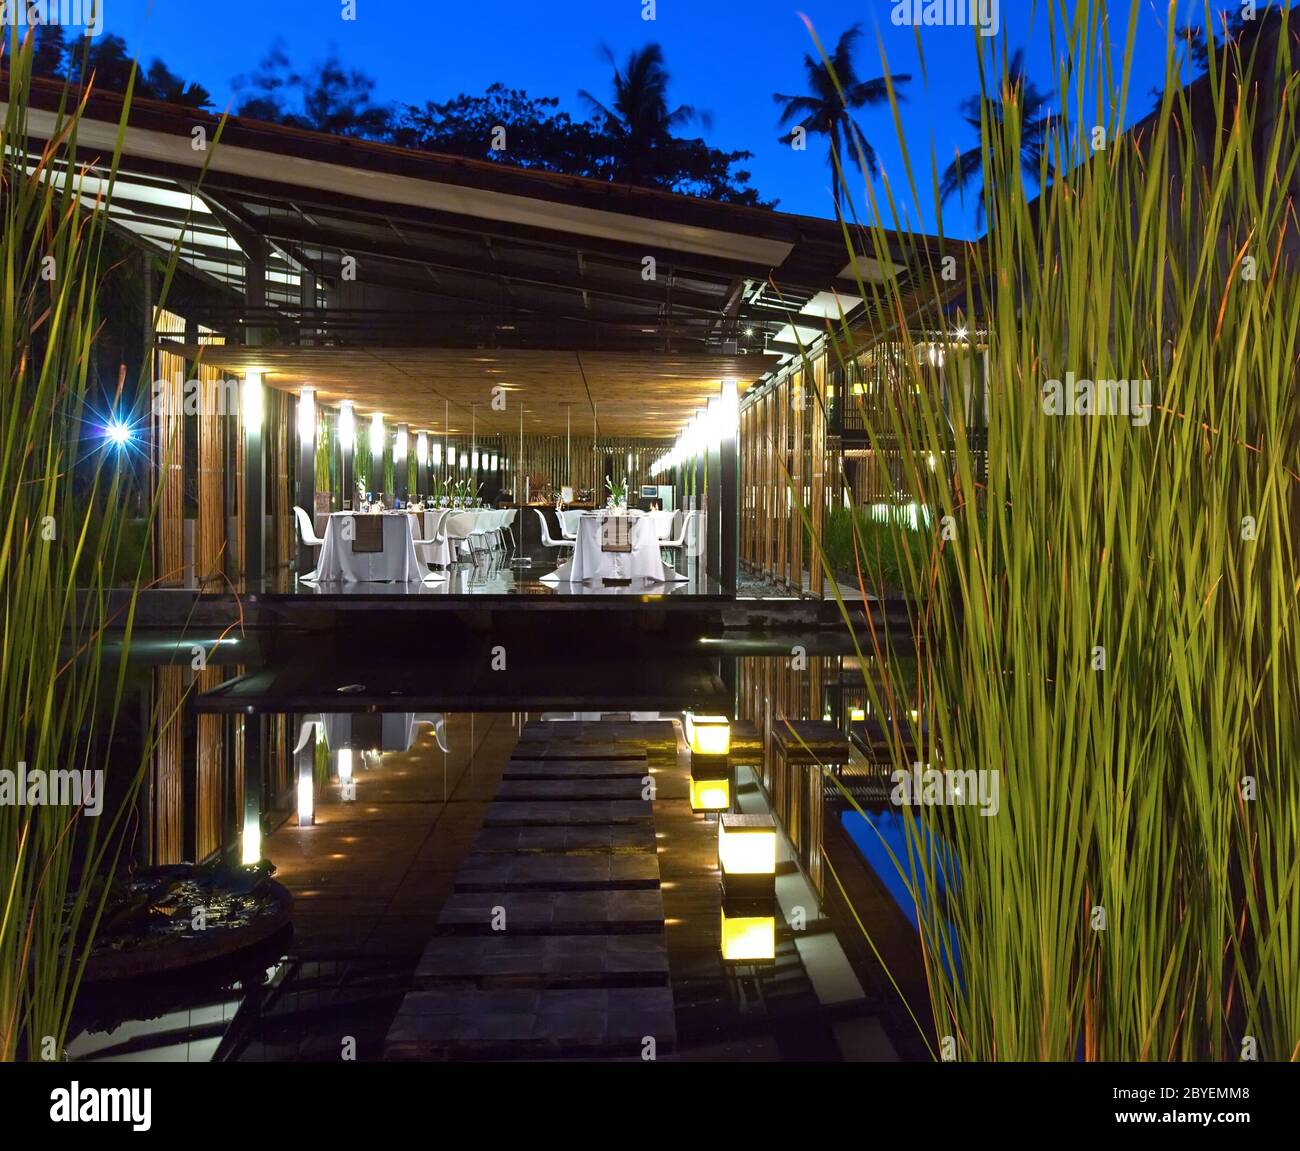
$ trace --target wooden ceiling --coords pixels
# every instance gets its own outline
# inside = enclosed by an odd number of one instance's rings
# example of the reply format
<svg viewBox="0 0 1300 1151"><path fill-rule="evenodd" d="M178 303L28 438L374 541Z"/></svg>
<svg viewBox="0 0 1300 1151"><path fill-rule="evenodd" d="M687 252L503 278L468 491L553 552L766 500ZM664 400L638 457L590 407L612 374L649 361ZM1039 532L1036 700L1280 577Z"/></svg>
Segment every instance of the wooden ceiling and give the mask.
<svg viewBox="0 0 1300 1151"><path fill-rule="evenodd" d="M202 353L204 362L236 375L261 370L265 385L296 393L303 387L316 388L317 403L330 406L351 399L360 419L378 411L388 424L407 423L411 431L428 430L446 434L470 434L471 426L481 434L519 434L522 400L525 435L564 433L568 418L574 435L590 435L594 419L602 436L672 439L709 398L717 395L721 379L737 378L741 393L777 363L777 357L753 354L733 356L634 352L397 348L203 346L177 348L190 359ZM493 408L494 388L504 388L505 411Z"/></svg>

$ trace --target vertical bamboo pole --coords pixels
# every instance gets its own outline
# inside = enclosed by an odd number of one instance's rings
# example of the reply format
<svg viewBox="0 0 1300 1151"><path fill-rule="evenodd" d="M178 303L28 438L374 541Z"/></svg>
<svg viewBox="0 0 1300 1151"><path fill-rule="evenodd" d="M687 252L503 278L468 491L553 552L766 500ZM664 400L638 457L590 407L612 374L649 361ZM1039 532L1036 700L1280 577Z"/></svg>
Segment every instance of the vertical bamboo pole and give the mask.
<svg viewBox="0 0 1300 1151"><path fill-rule="evenodd" d="M812 375L813 389L810 416L812 422L810 451L812 472L810 520L814 543L810 560L810 590L816 597L824 594L824 576L820 551L825 519L826 471L826 435L827 429L826 384L827 358L824 352L814 363Z"/></svg>

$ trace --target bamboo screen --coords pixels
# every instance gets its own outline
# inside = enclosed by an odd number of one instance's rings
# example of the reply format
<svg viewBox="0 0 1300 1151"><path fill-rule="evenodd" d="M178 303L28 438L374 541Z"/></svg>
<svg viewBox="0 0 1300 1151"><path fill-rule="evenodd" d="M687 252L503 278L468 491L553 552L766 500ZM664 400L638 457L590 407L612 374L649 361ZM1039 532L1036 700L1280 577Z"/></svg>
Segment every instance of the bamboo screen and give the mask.
<svg viewBox="0 0 1300 1151"><path fill-rule="evenodd" d="M195 860L202 861L222 846L222 823L225 770L227 716L200 713L197 723L196 783L195 788ZM224 680L223 668L208 665L199 672L197 686L200 693L212 690Z"/></svg>
<svg viewBox="0 0 1300 1151"><path fill-rule="evenodd" d="M185 360L180 356L168 351L158 351L155 357L155 381L150 391L153 427L153 461L160 484L158 512L154 526L155 575L161 585L176 585L183 579L184 485L184 401ZM159 334L184 334L185 320L176 314L155 308L154 320Z"/></svg>
<svg viewBox="0 0 1300 1151"><path fill-rule="evenodd" d="M193 366L199 389L197 444L197 518L195 534L195 574L200 586L221 581L225 546L225 413L234 409L237 399L234 388L226 387L221 370L203 363L201 359ZM224 338L200 327L199 343L224 344Z"/></svg>
<svg viewBox="0 0 1300 1151"><path fill-rule="evenodd" d="M180 666L167 666L153 670L152 703L155 709L154 729L157 733L152 755L149 785L149 857L152 864L169 864L182 861L184 852L184 732L182 703L185 692Z"/></svg>

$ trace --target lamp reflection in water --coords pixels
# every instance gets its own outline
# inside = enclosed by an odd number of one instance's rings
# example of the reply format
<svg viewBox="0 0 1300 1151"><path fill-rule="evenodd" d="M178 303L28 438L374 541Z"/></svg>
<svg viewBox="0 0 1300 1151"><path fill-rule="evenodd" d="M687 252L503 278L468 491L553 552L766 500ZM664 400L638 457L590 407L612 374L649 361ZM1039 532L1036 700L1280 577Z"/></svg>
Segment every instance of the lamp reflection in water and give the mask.
<svg viewBox="0 0 1300 1151"><path fill-rule="evenodd" d="M250 811L245 817L241 840L241 863L246 866L258 863L261 858L261 836L260 815Z"/></svg>
<svg viewBox="0 0 1300 1151"><path fill-rule="evenodd" d="M727 813L720 816L718 850L722 877L720 935L721 955L726 962L745 963L769 962L775 960L775 914L776 824L771 814L756 815Z"/></svg>
<svg viewBox="0 0 1300 1151"><path fill-rule="evenodd" d="M775 918L771 915L729 917L725 906L721 912L721 956L726 962L745 963L769 962L775 960Z"/></svg>

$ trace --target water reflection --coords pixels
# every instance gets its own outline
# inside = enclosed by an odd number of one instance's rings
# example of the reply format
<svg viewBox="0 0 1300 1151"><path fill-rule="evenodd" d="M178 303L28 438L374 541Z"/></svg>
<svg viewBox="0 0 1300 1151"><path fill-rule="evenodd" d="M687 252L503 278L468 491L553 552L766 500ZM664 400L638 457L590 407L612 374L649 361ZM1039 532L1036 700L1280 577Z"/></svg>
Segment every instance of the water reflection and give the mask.
<svg viewBox="0 0 1300 1151"><path fill-rule="evenodd" d="M238 854L250 817L259 829L258 848L293 897L293 941L274 954L177 982L175 1003L146 1011L132 994L117 996L117 1014L93 994L79 1010L75 1057L119 1055L124 1034L146 1035L174 1054L179 1011L190 1012L186 1058L337 1058L323 1046L344 1019L359 1031L363 1058L391 1055L390 1028L441 930L439 917L465 889L464 867L520 885L516 913L532 915L528 881L498 868L524 851L593 861L605 856L655 862L678 1040L703 1052L705 1034L751 1047L741 1022L759 994L769 1021L766 1054L827 1058L835 1043L820 1032L785 1033L780 1013L878 993L879 962L864 947L847 905L851 898L868 908L885 944L902 953L909 945L908 912L852 806L879 813L888 793L884 734L903 716L910 732L921 725L916 700L899 698L900 715L881 714L863 675L878 674L854 656L797 644L804 658L791 658L789 644L752 642L740 656L711 643L690 672L662 666L619 669L631 687L603 684L606 694L547 684L530 698L528 677L512 677L519 708L429 708L441 691L428 684L417 701L400 690L408 671L352 694L343 683L307 691L319 669L262 667L237 680L235 668L153 668L140 705L155 715L180 702L153 755L139 860L161 862ZM771 973L724 968L718 956L716 821L689 812L690 760L679 720L690 707L728 715L736 738L729 810L775 816L779 832L777 961ZM572 796L639 794L641 776L651 781L651 823L581 827ZM579 743L592 764L631 755L630 768L547 767L549 749ZM798 732L818 734L834 758L810 762L796 750ZM645 879L631 862L619 896L611 906L628 910ZM520 824L492 825L488 812L503 802L528 815ZM789 1003L769 1002L777 986L798 988ZM631 985L657 986L657 976L636 974ZM567 694L570 708L548 707ZM261 694L238 693L254 681Z"/></svg>

